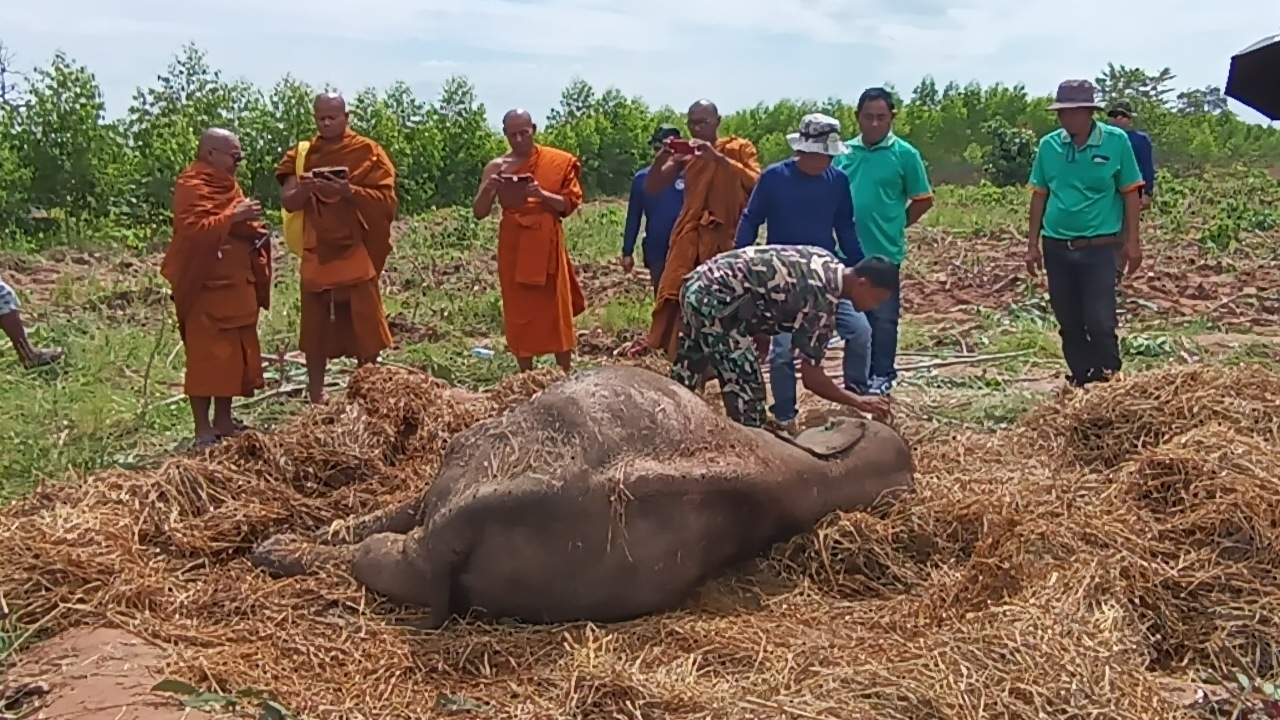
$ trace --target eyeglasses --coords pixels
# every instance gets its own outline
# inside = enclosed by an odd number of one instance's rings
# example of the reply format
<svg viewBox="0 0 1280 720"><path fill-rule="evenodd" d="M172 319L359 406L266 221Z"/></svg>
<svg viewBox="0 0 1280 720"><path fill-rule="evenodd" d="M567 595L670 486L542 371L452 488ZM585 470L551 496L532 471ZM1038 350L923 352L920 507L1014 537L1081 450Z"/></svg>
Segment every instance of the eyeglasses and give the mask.
<svg viewBox="0 0 1280 720"><path fill-rule="evenodd" d="M243 159L243 154L240 152L231 153L224 150L218 149L214 149L214 151L223 154L232 159L234 163L239 164Z"/></svg>

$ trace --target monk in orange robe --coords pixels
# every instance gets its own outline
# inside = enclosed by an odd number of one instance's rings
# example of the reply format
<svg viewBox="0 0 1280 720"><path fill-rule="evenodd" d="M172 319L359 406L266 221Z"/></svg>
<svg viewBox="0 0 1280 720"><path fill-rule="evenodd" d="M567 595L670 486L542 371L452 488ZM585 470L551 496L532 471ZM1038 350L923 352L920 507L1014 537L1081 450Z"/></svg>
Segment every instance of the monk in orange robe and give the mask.
<svg viewBox="0 0 1280 720"><path fill-rule="evenodd" d="M161 274L170 284L186 358L184 393L188 396L194 414L196 445L209 445L237 431L231 412L232 397L247 397L265 386L257 327L259 309L270 309L271 261L270 233L261 222L262 204L245 197L234 175L243 153L237 136L216 127L205 132L198 142L197 159L178 176L173 198L173 236L161 264ZM214 410L212 423L209 416L211 401Z"/></svg>
<svg viewBox="0 0 1280 720"><path fill-rule="evenodd" d="M329 92L316 97L313 107L318 134L312 140L300 175L296 171L297 146L287 152L275 171L282 188L281 205L290 212L303 212L305 230L301 260L301 312L299 345L306 358L310 402L323 403L327 360L346 356L364 365L376 362L381 352L391 346L392 340L378 283L391 250L391 232L398 205L395 184L395 167L379 143L350 131L345 99Z"/></svg>
<svg viewBox="0 0 1280 720"><path fill-rule="evenodd" d="M688 109L687 120L694 153L676 153L667 145L657 154L645 181L645 194L655 195L664 191L675 181L683 168L685 185L683 205L672 232L663 274L659 283L651 327L647 340L649 348L665 348L669 359L674 359L680 324L679 297L685 276L700 264L721 253L733 249L737 224L761 171L755 146L747 139L734 136L721 138L718 134L721 118L714 103L701 99Z"/></svg>
<svg viewBox="0 0 1280 720"><path fill-rule="evenodd" d="M472 210L478 220L491 215L495 201L502 207L497 253L505 338L521 372L532 370L534 357L553 353L559 367L567 373L571 370L571 355L577 341L573 320L585 310L585 299L564 242L563 220L580 206L584 197L580 182L581 164L571 153L536 143L536 126L527 112L517 109L505 114L502 129L512 151L486 164Z"/></svg>

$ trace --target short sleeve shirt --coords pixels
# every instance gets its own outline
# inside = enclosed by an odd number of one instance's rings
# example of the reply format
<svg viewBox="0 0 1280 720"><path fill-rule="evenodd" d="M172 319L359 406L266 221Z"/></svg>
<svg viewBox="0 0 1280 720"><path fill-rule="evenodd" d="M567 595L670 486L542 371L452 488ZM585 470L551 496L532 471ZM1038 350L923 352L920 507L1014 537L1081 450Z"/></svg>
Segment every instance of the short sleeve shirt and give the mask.
<svg viewBox="0 0 1280 720"><path fill-rule="evenodd" d="M891 132L873 146L865 146L861 134L847 142L848 152L833 159L833 166L845 172L850 182L859 239L866 257L881 256L900 266L905 261L908 209L910 201L932 197L932 191L921 155L917 149L907 141Z"/></svg>
<svg viewBox="0 0 1280 720"><path fill-rule="evenodd" d="M764 245L747 247L720 254L698 267L689 280L718 301L720 318L726 330L735 330L750 336L792 333L792 348L813 365L821 363L834 330L836 311L841 291L844 267L840 260L828 250L811 246Z"/></svg>
<svg viewBox="0 0 1280 720"><path fill-rule="evenodd" d="M1044 136L1040 141L1028 181L1033 191L1047 195L1041 235L1058 240L1070 240L1119 234L1123 221L1123 194L1140 188L1144 183L1131 142L1123 130L1107 124L1096 122L1084 146L1077 146L1065 130L1059 129Z"/></svg>

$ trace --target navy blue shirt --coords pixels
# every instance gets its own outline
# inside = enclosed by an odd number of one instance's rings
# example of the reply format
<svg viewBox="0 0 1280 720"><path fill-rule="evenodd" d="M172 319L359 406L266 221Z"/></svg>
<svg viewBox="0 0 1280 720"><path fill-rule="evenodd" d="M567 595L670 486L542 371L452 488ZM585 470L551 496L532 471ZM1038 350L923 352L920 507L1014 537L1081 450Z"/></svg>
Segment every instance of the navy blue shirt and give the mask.
<svg viewBox="0 0 1280 720"><path fill-rule="evenodd" d="M1132 129L1124 129L1129 138L1134 151L1138 166L1145 183L1141 191L1144 195L1152 195L1155 187L1155 172L1152 142L1146 133Z"/></svg>
<svg viewBox="0 0 1280 720"><path fill-rule="evenodd" d="M772 164L764 169L758 179L738 225L735 246L741 248L754 244L761 224L767 225L767 244L816 246L841 255L847 265L855 264L865 257L855 229L851 185L846 173L834 167L829 167L819 176L804 173L793 158Z"/></svg>
<svg viewBox="0 0 1280 720"><path fill-rule="evenodd" d="M683 205L684 193L683 173L667 188L656 196L647 196L644 190L644 183L650 168L646 167L637 172L632 181L625 224L622 256L632 258L643 215L645 236L642 242L644 267L652 267L654 263L660 264L665 260L672 230Z"/></svg>

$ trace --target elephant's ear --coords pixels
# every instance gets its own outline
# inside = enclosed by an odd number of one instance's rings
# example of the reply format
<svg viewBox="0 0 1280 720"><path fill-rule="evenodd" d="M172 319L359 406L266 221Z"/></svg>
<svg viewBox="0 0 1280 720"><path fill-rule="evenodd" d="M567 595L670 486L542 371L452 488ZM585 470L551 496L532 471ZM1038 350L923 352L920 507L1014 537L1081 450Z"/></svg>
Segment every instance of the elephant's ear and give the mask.
<svg viewBox="0 0 1280 720"><path fill-rule="evenodd" d="M630 458L614 463L605 473L615 478L630 497L635 498L654 495L741 489L759 474L759 468L750 466L742 453L658 459L646 458Z"/></svg>

